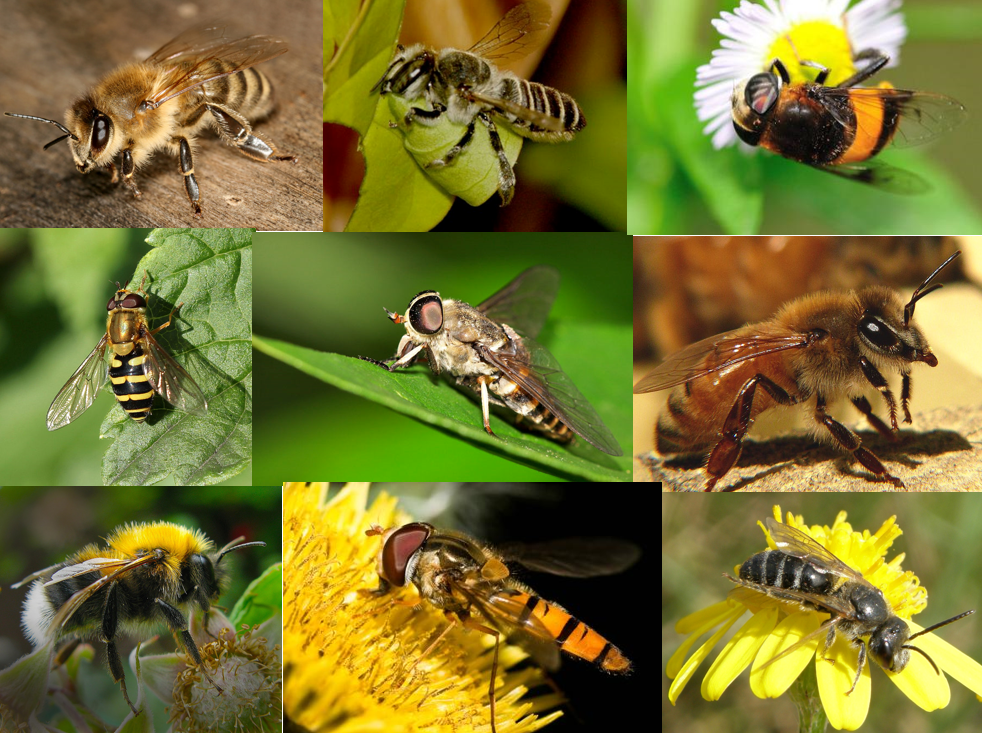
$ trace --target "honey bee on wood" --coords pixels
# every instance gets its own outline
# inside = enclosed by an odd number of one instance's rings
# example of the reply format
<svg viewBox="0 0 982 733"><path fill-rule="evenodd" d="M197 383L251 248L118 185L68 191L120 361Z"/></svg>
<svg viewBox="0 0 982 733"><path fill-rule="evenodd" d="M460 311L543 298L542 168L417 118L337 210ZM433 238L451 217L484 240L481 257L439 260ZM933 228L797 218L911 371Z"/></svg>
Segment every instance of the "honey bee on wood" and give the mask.
<svg viewBox="0 0 982 733"><path fill-rule="evenodd" d="M883 286L870 286L857 291L840 292L830 291L806 295L787 304L772 318L705 339L672 355L635 385L634 394L673 388L655 429L655 445L662 455L703 454L711 448L706 468L709 476L705 490L710 491L737 461L747 430L758 415L774 407L808 404L815 435L847 449L864 468L903 489L903 481L890 474L875 454L862 446L860 436L827 414L828 403L846 395L880 434L892 440L898 428L896 401L882 370L897 370L902 376L901 405L907 424L912 422L908 405L911 394L910 364L922 362L934 367L938 362L921 330L911 322L917 300L943 286L939 282L927 287L934 277L961 252L949 256L914 292L905 306L897 292ZM870 384L882 393L889 410L890 427L875 415L863 392Z"/></svg>
<svg viewBox="0 0 982 733"><path fill-rule="evenodd" d="M255 66L287 52L288 46L282 39L258 35L233 40L226 37L224 27L193 28L168 42L143 62L124 64L108 74L68 109L65 116L66 125L42 117L11 113L5 115L51 123L66 133L44 146L45 150L67 138L78 172L85 173L98 168L108 168L114 183L120 180L115 161L118 155L122 181L137 198L142 195L134 180L135 171L149 160L154 152L163 149L178 157L186 191L194 216L202 215L200 188L195 175L192 151L198 134L208 127L213 127L224 142L257 161L297 161L295 156L280 153L275 145L254 133L251 124L269 115L274 107L271 82Z"/></svg>
<svg viewBox="0 0 982 733"><path fill-rule="evenodd" d="M940 676L939 668L926 652L908 643L914 639L974 613L970 610L911 635L908 624L896 615L884 594L858 571L848 565L804 532L768 517L764 523L777 548L752 555L739 569L739 579L723 573L732 582L781 600L797 604L803 608L830 614L829 620L762 665L761 670L818 637L826 635L823 659L831 648L838 632L858 646L858 664L853 683L847 695L855 691L869 655L883 669L895 673L901 673L909 664L911 650L924 656ZM868 644L862 639L869 636Z"/></svg>

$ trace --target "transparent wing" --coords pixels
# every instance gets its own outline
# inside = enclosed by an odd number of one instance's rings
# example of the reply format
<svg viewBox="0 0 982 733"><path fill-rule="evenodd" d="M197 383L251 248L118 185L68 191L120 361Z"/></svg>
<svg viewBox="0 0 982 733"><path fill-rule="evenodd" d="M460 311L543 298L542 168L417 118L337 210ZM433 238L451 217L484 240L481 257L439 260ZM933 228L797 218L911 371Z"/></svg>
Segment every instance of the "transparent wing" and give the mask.
<svg viewBox="0 0 982 733"><path fill-rule="evenodd" d="M135 559L124 561L121 567L108 575L101 576L98 580L73 594L66 603L62 605L53 618L49 628L52 634L63 628L66 623L85 602L104 587L120 577L119 576L142 565L159 560L159 556L155 553L151 553Z"/></svg>
<svg viewBox="0 0 982 733"><path fill-rule="evenodd" d="M538 45L540 35L548 27L551 16L551 7L540 0L528 0L514 7L504 16L478 41L468 50L472 53L488 59L520 58L528 54L531 49Z"/></svg>
<svg viewBox="0 0 982 733"><path fill-rule="evenodd" d="M689 346L669 356L655 369L640 380L634 387L634 394L658 391L679 385L752 359L776 352L807 347L809 342L806 335L788 331L771 333L751 333L743 328L710 337Z"/></svg>
<svg viewBox="0 0 982 733"><path fill-rule="evenodd" d="M528 351L528 361L522 354L495 352L476 342L474 346L485 360L501 369L507 378L513 381L527 394L535 398L547 409L553 413L575 433L602 451L615 456L623 455L622 451L613 435L590 404L563 371L551 353L532 339L525 337L522 341Z"/></svg>
<svg viewBox="0 0 982 733"><path fill-rule="evenodd" d="M82 562L61 568L54 573L49 580L45 583L45 587L57 584L78 576L93 572L97 572L109 568L125 566L131 560L116 558L90 558Z"/></svg>
<svg viewBox="0 0 982 733"><path fill-rule="evenodd" d="M635 563L641 556L641 549L633 543L611 537L573 537L535 543L507 543L496 547L504 560L516 562L531 570L569 577L591 577L615 574L624 571Z"/></svg>
<svg viewBox="0 0 982 733"><path fill-rule="evenodd" d="M188 413L202 415L207 411L207 401L201 389L194 380L160 345L149 333L145 334L146 352L145 373L153 389L174 407Z"/></svg>
<svg viewBox="0 0 982 733"><path fill-rule="evenodd" d="M792 589L778 588L731 576L724 572L724 577L737 584L769 596L794 603L805 604L812 610L818 609L822 612L843 616L850 619L856 619L856 610L847 600L833 595L823 595Z"/></svg>
<svg viewBox="0 0 982 733"><path fill-rule="evenodd" d="M560 274L554 267L541 265L527 269L500 290L479 304L477 308L493 321L507 324L522 335L535 338L544 324L559 289Z"/></svg>
<svg viewBox="0 0 982 733"><path fill-rule="evenodd" d="M168 72L163 82L147 100L148 105L152 108L215 79L233 74L276 57L288 51L288 44L282 39L269 36L258 35L232 40L226 37L226 30L224 26L191 29L172 40L149 57L147 62L162 65Z"/></svg>
<svg viewBox="0 0 982 733"><path fill-rule="evenodd" d="M854 110L856 125L874 139L879 136L885 109L898 109L900 116L900 121L892 143L898 147L907 147L924 143L934 139L964 122L967 117L966 109L956 100L945 95L892 88L852 88L822 87L816 90L817 99L839 123L847 127L852 123L846 120L844 110L850 107Z"/></svg>
<svg viewBox="0 0 982 733"><path fill-rule="evenodd" d="M798 529L777 521L772 517L768 517L765 521L765 525L778 550L785 554L807 561L823 570L866 585L871 586L865 579L860 572L849 566L808 535Z"/></svg>
<svg viewBox="0 0 982 733"><path fill-rule="evenodd" d="M92 405L101 387L105 384L108 374L108 366L105 361L105 352L108 341L108 335L104 335L99 342L57 394L50 406L47 415L47 429L51 431L66 426Z"/></svg>
<svg viewBox="0 0 982 733"><path fill-rule="evenodd" d="M882 190L901 195L918 195L931 190L930 184L920 176L910 171L898 168L877 160L873 159L868 161L831 165L816 165L812 167L846 179L870 185Z"/></svg>
<svg viewBox="0 0 982 733"><path fill-rule="evenodd" d="M561 132L567 129L562 119L538 111L499 97L490 97L479 93L473 90L467 90L464 94L472 99L483 103L497 111L513 115L538 127L548 131Z"/></svg>

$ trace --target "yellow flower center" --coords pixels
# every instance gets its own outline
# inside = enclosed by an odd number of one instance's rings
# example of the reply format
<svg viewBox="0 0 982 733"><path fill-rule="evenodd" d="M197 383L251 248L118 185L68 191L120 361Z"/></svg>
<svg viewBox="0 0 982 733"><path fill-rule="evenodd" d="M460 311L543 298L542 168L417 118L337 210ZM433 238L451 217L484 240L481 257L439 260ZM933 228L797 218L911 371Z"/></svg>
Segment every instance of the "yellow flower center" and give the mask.
<svg viewBox="0 0 982 733"><path fill-rule="evenodd" d="M769 49L768 59L779 58L785 65L793 83L815 80L821 69L800 63L805 61L814 62L832 71L824 84L830 86L835 86L854 74L856 70L853 61L850 43L843 27L824 21L807 21L799 24L778 38Z"/></svg>

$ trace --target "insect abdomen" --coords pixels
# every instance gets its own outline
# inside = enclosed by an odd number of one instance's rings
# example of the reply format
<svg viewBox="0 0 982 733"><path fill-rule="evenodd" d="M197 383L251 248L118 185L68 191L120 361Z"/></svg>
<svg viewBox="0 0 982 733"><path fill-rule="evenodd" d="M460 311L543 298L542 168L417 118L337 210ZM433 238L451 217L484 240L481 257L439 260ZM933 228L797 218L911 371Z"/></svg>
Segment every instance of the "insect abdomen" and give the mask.
<svg viewBox="0 0 982 733"><path fill-rule="evenodd" d="M254 67L250 67L239 72L210 81L203 85L206 91L208 103L222 105L242 113L251 120L256 120L266 116L272 111L274 101L272 85L263 72ZM217 60L210 63L223 70L232 68L230 64Z"/></svg>
<svg viewBox="0 0 982 733"><path fill-rule="evenodd" d="M769 550L754 555L741 566L739 574L741 579L773 588L795 590L817 594L826 594L834 589L832 577L827 573L823 572L807 561L786 554L777 550Z"/></svg>
<svg viewBox="0 0 982 733"><path fill-rule="evenodd" d="M147 378L144 367L145 355L141 347L137 345L132 352L126 355L113 354L109 370L109 376L113 391L122 408L134 420L143 421L150 415L154 391Z"/></svg>
<svg viewBox="0 0 982 733"><path fill-rule="evenodd" d="M556 643L563 651L593 663L605 670L614 673L627 673L631 668L631 663L620 650L594 630L559 607L546 601L535 595L515 590L510 590L502 594L509 596L511 601L523 604L525 608L522 617L517 620L522 624L530 616L535 616L538 620L549 632Z"/></svg>
<svg viewBox="0 0 982 733"><path fill-rule="evenodd" d="M506 78L502 80L502 97L510 100L521 106L534 110L560 121L563 129L559 131L542 129L529 121L520 118L510 119L511 126L524 136L539 141L554 142L571 139L574 133L582 129L586 123L582 110L575 100L567 94L546 85L517 78Z"/></svg>
<svg viewBox="0 0 982 733"><path fill-rule="evenodd" d="M573 432L556 415L541 404L539 400L525 393L514 382L501 375L492 386L491 391L499 397L507 407L532 423L532 427L546 434L549 438L562 442L570 442L573 437Z"/></svg>

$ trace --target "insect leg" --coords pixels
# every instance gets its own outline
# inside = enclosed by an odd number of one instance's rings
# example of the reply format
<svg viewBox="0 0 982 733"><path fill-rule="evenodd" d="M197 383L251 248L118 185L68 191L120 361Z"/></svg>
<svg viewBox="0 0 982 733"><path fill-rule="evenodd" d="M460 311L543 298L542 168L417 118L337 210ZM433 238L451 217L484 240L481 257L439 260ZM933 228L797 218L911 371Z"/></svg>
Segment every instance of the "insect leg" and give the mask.
<svg viewBox="0 0 982 733"><path fill-rule="evenodd" d="M129 148L122 151L122 160L121 165L123 182L133 193L137 199L143 195L136 185L133 179L135 169L135 165L132 156L132 152ZM116 173L114 167L112 172L115 180Z"/></svg>
<svg viewBox="0 0 982 733"><path fill-rule="evenodd" d="M863 670L866 663L867 653L866 645L862 638L856 638L855 643L859 645L858 665L853 684L849 691L845 694L850 695L855 690Z"/></svg>
<svg viewBox="0 0 982 733"><path fill-rule="evenodd" d="M297 157L290 155L281 155L275 146L262 139L253 133L250 125L244 116L226 107L215 104L206 104L205 106L215 119L218 132L223 141L249 157L264 162L272 160L281 161L297 162Z"/></svg>
<svg viewBox="0 0 982 733"><path fill-rule="evenodd" d="M499 193L502 202L500 206L507 206L513 198L516 179L513 169L506 155L494 122L486 112L482 112L477 115L488 129L491 145L498 157L499 163Z"/></svg>
<svg viewBox="0 0 982 733"><path fill-rule="evenodd" d="M494 636L495 642L491 675L489 689L489 697L491 717L491 727L492 733L496 733L495 720L495 687L496 673L498 661L498 651L500 644L500 635L498 631L490 627L481 624L466 616L462 620L463 626Z"/></svg>
<svg viewBox="0 0 982 733"><path fill-rule="evenodd" d="M885 66L889 61L889 57L874 49L868 49L861 52L853 58L857 60L870 58L873 59L871 63L838 85L839 88L847 88L855 86L859 84L875 74Z"/></svg>
<svg viewBox="0 0 982 733"><path fill-rule="evenodd" d="M191 204L194 216L201 217L200 195L198 185L194 173L192 152L189 144L186 138L179 137L174 140L179 146L179 156L181 171L184 177L186 193Z"/></svg>
<svg viewBox="0 0 982 733"><path fill-rule="evenodd" d="M860 438L845 426L835 420L826 413L826 399L819 394L815 414L816 421L825 426L839 445L852 453L855 458L866 468L878 476L885 478L899 488L905 488L903 483L900 479L889 474L886 469L876 456L866 449L862 447Z"/></svg>
<svg viewBox="0 0 982 733"><path fill-rule="evenodd" d="M858 397L852 399L853 404L865 415L868 421L881 435L890 440L896 442L898 439L895 433L881 420L873 413L869 401L864 397Z"/></svg>
<svg viewBox="0 0 982 733"><path fill-rule="evenodd" d="M439 103L433 103L433 110L427 110L422 108L410 107L405 114L403 122L406 127L409 127L415 119L432 120L436 120L444 114L446 110L445 106Z"/></svg>
<svg viewBox="0 0 982 733"><path fill-rule="evenodd" d="M492 378L485 375L480 375L477 380L481 387L482 409L484 426L489 435L494 435L489 423L489 407L488 384Z"/></svg>
<svg viewBox="0 0 982 733"><path fill-rule="evenodd" d="M167 321L148 333L152 336L170 325L174 314L183 306L183 302L177 305L171 312L168 317Z"/></svg>
<svg viewBox="0 0 982 733"><path fill-rule="evenodd" d="M889 409L891 425L895 432L898 428L896 417L896 403L887 381L871 362L865 357L861 356L859 360L860 366L863 373L867 380L882 393Z"/></svg>
<svg viewBox="0 0 982 733"><path fill-rule="evenodd" d="M431 161L424 167L441 168L451 163L465 148L470 142L475 131L476 119L470 122L464 134L460 139L447 153L443 158Z"/></svg>
<svg viewBox="0 0 982 733"><path fill-rule="evenodd" d="M707 469L710 477L705 490L710 491L718 480L730 470L738 458L742 449L742 441L750 425L752 405L757 385L760 384L774 400L783 405L793 405L798 401L769 378L759 373L747 381L740 390L728 415L724 422L721 439L714 448L708 460Z"/></svg>
<svg viewBox="0 0 982 733"><path fill-rule="evenodd" d="M124 698L135 715L139 713L130 700L127 693L123 668L115 642L115 636L118 628L119 598L117 590L118 582L114 580L108 587L106 595L106 602L103 610L102 625L102 637L107 645L107 658L111 674L115 682L120 683Z"/></svg>
<svg viewBox="0 0 982 733"><path fill-rule="evenodd" d="M904 373L902 380L901 401L904 414L905 415L904 422L908 424L912 424L912 420L908 404L911 397L911 378L909 373Z"/></svg>
<svg viewBox="0 0 982 733"><path fill-rule="evenodd" d="M205 668L198 649L188 630L187 621L178 609L168 604L160 598L156 598L155 601L165 622L174 634L179 635L181 643L185 650L192 658L205 678L209 680L221 694L223 690L210 676Z"/></svg>

